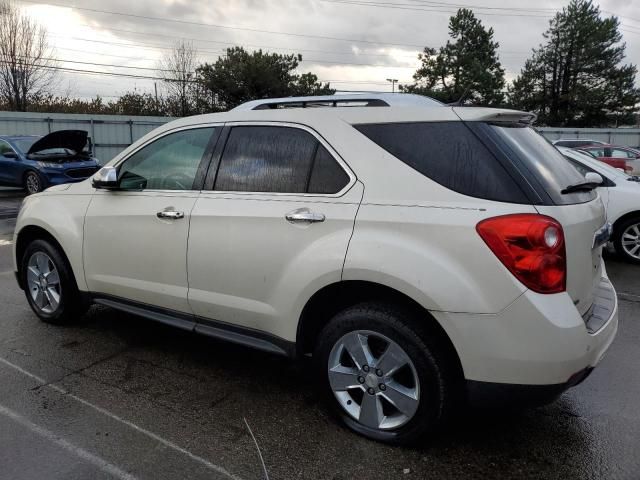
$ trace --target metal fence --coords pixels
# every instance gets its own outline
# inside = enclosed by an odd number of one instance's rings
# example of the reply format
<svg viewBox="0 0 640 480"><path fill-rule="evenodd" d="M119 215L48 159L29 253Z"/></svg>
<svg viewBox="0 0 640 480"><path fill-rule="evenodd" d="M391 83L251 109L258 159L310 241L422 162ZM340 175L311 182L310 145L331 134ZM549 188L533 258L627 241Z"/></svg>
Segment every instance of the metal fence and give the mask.
<svg viewBox="0 0 640 480"><path fill-rule="evenodd" d="M104 115L62 114L23 113L19 112L0 112L0 135L44 135L57 130L74 129L87 131L93 142L94 154L101 163L105 163L148 132L172 120L168 117L156 117Z"/></svg>
<svg viewBox="0 0 640 480"><path fill-rule="evenodd" d="M71 129L87 130L93 142L95 156L104 164L127 147L150 131L172 120L168 117L102 115L28 113L16 112L0 112L0 135L44 135L56 130ZM640 129L622 128L615 129L585 128L581 129L569 128L542 127L538 129L547 139L554 140L562 138L571 139L576 139L580 138L598 140L617 145L640 146Z"/></svg>
<svg viewBox="0 0 640 480"><path fill-rule="evenodd" d="M549 140L566 139L585 139L602 141L610 144L636 147L640 146L640 129L633 128L580 128L582 129L570 128L541 127L537 129Z"/></svg>

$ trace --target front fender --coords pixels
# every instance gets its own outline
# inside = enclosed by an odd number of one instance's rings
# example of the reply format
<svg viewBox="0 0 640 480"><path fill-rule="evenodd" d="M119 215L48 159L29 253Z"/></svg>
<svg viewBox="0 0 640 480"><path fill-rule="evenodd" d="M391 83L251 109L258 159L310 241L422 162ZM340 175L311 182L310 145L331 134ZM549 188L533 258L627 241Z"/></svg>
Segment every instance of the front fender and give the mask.
<svg viewBox="0 0 640 480"><path fill-rule="evenodd" d="M31 196L26 198L17 219L14 237L14 270L18 272L20 259L17 258L17 252L20 236L27 227L37 227L44 230L54 238L60 245L72 268L79 290L87 291L82 258L84 218L91 199L91 195L80 195L66 194L67 191L57 192L48 192Z"/></svg>

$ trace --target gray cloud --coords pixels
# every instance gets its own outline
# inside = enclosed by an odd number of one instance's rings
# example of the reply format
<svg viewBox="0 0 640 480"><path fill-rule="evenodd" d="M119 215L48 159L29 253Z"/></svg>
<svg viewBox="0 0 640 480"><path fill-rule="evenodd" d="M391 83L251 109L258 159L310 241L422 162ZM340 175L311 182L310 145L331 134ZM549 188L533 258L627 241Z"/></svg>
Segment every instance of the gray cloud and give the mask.
<svg viewBox="0 0 640 480"><path fill-rule="evenodd" d="M446 42L448 19L454 9L444 13L440 7L427 11L379 8L333 3L320 0L187 0L113 0L108 3L100 0L83 0L81 7L187 21L319 36L365 40L376 44L263 33L238 29L208 27L76 10L83 23L91 25L93 31L113 34L113 42L169 46L179 38L194 38L203 61L214 61L221 51L232 44L283 52L299 51L305 60L300 71L314 70L322 79L357 83L334 84L340 89L381 89L389 74L408 82L417 63L415 57L421 48L413 45L438 47ZM542 34L547 27L549 19L529 16L478 15L485 25L494 27L496 39L500 42L501 60L510 78L517 74L532 50L543 41ZM629 18L622 19L629 62L640 62L640 3L627 0L602 0L601 9ZM156 58L163 49L144 49L78 41L86 51ZM534 6L529 2L518 2L519 8L558 9L567 3L561 0L539 0ZM468 0L464 3L487 6L510 7L515 3L502 0ZM119 80L111 82L115 89L124 90L133 83L149 90L151 82ZM82 77L83 91L90 91L92 77ZM121 60L118 64L140 65L140 62ZM343 63L359 63L383 67L347 65ZM395 0L398 4L409 5L406 1ZM69 58L69 54L62 52L61 57ZM501 13L486 9L485 13ZM545 15L541 12L530 15Z"/></svg>

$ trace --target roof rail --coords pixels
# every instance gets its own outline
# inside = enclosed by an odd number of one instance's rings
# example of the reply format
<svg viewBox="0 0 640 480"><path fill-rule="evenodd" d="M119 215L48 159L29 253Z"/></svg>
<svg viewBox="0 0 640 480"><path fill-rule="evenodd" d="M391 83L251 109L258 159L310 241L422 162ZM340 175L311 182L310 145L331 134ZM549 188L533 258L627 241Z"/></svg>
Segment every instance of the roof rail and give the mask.
<svg viewBox="0 0 640 480"><path fill-rule="evenodd" d="M441 102L428 97L413 94L391 93L364 93L360 94L342 94L322 96L292 97L257 100L244 103L233 109L239 111L298 108L344 107L426 107L443 106Z"/></svg>

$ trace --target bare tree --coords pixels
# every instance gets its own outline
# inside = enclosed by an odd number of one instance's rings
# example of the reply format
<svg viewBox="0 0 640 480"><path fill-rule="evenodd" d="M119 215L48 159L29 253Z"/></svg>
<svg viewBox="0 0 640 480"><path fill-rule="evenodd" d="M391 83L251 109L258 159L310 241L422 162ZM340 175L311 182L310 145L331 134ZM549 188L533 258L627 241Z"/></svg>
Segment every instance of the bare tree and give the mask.
<svg viewBox="0 0 640 480"><path fill-rule="evenodd" d="M167 92L168 100L169 104L174 105L177 114L181 116L186 116L192 113L193 105L196 100L194 97L199 90L196 87L195 70L199 63L197 50L191 42L180 41L174 45L173 49L164 55L160 61L158 70L160 75L164 80L164 85Z"/></svg>
<svg viewBox="0 0 640 480"><path fill-rule="evenodd" d="M0 0L0 98L13 109L20 111L26 111L30 101L37 98L51 94L58 74L56 61L52 59L54 53L49 45L46 29L21 11L12 0Z"/></svg>

